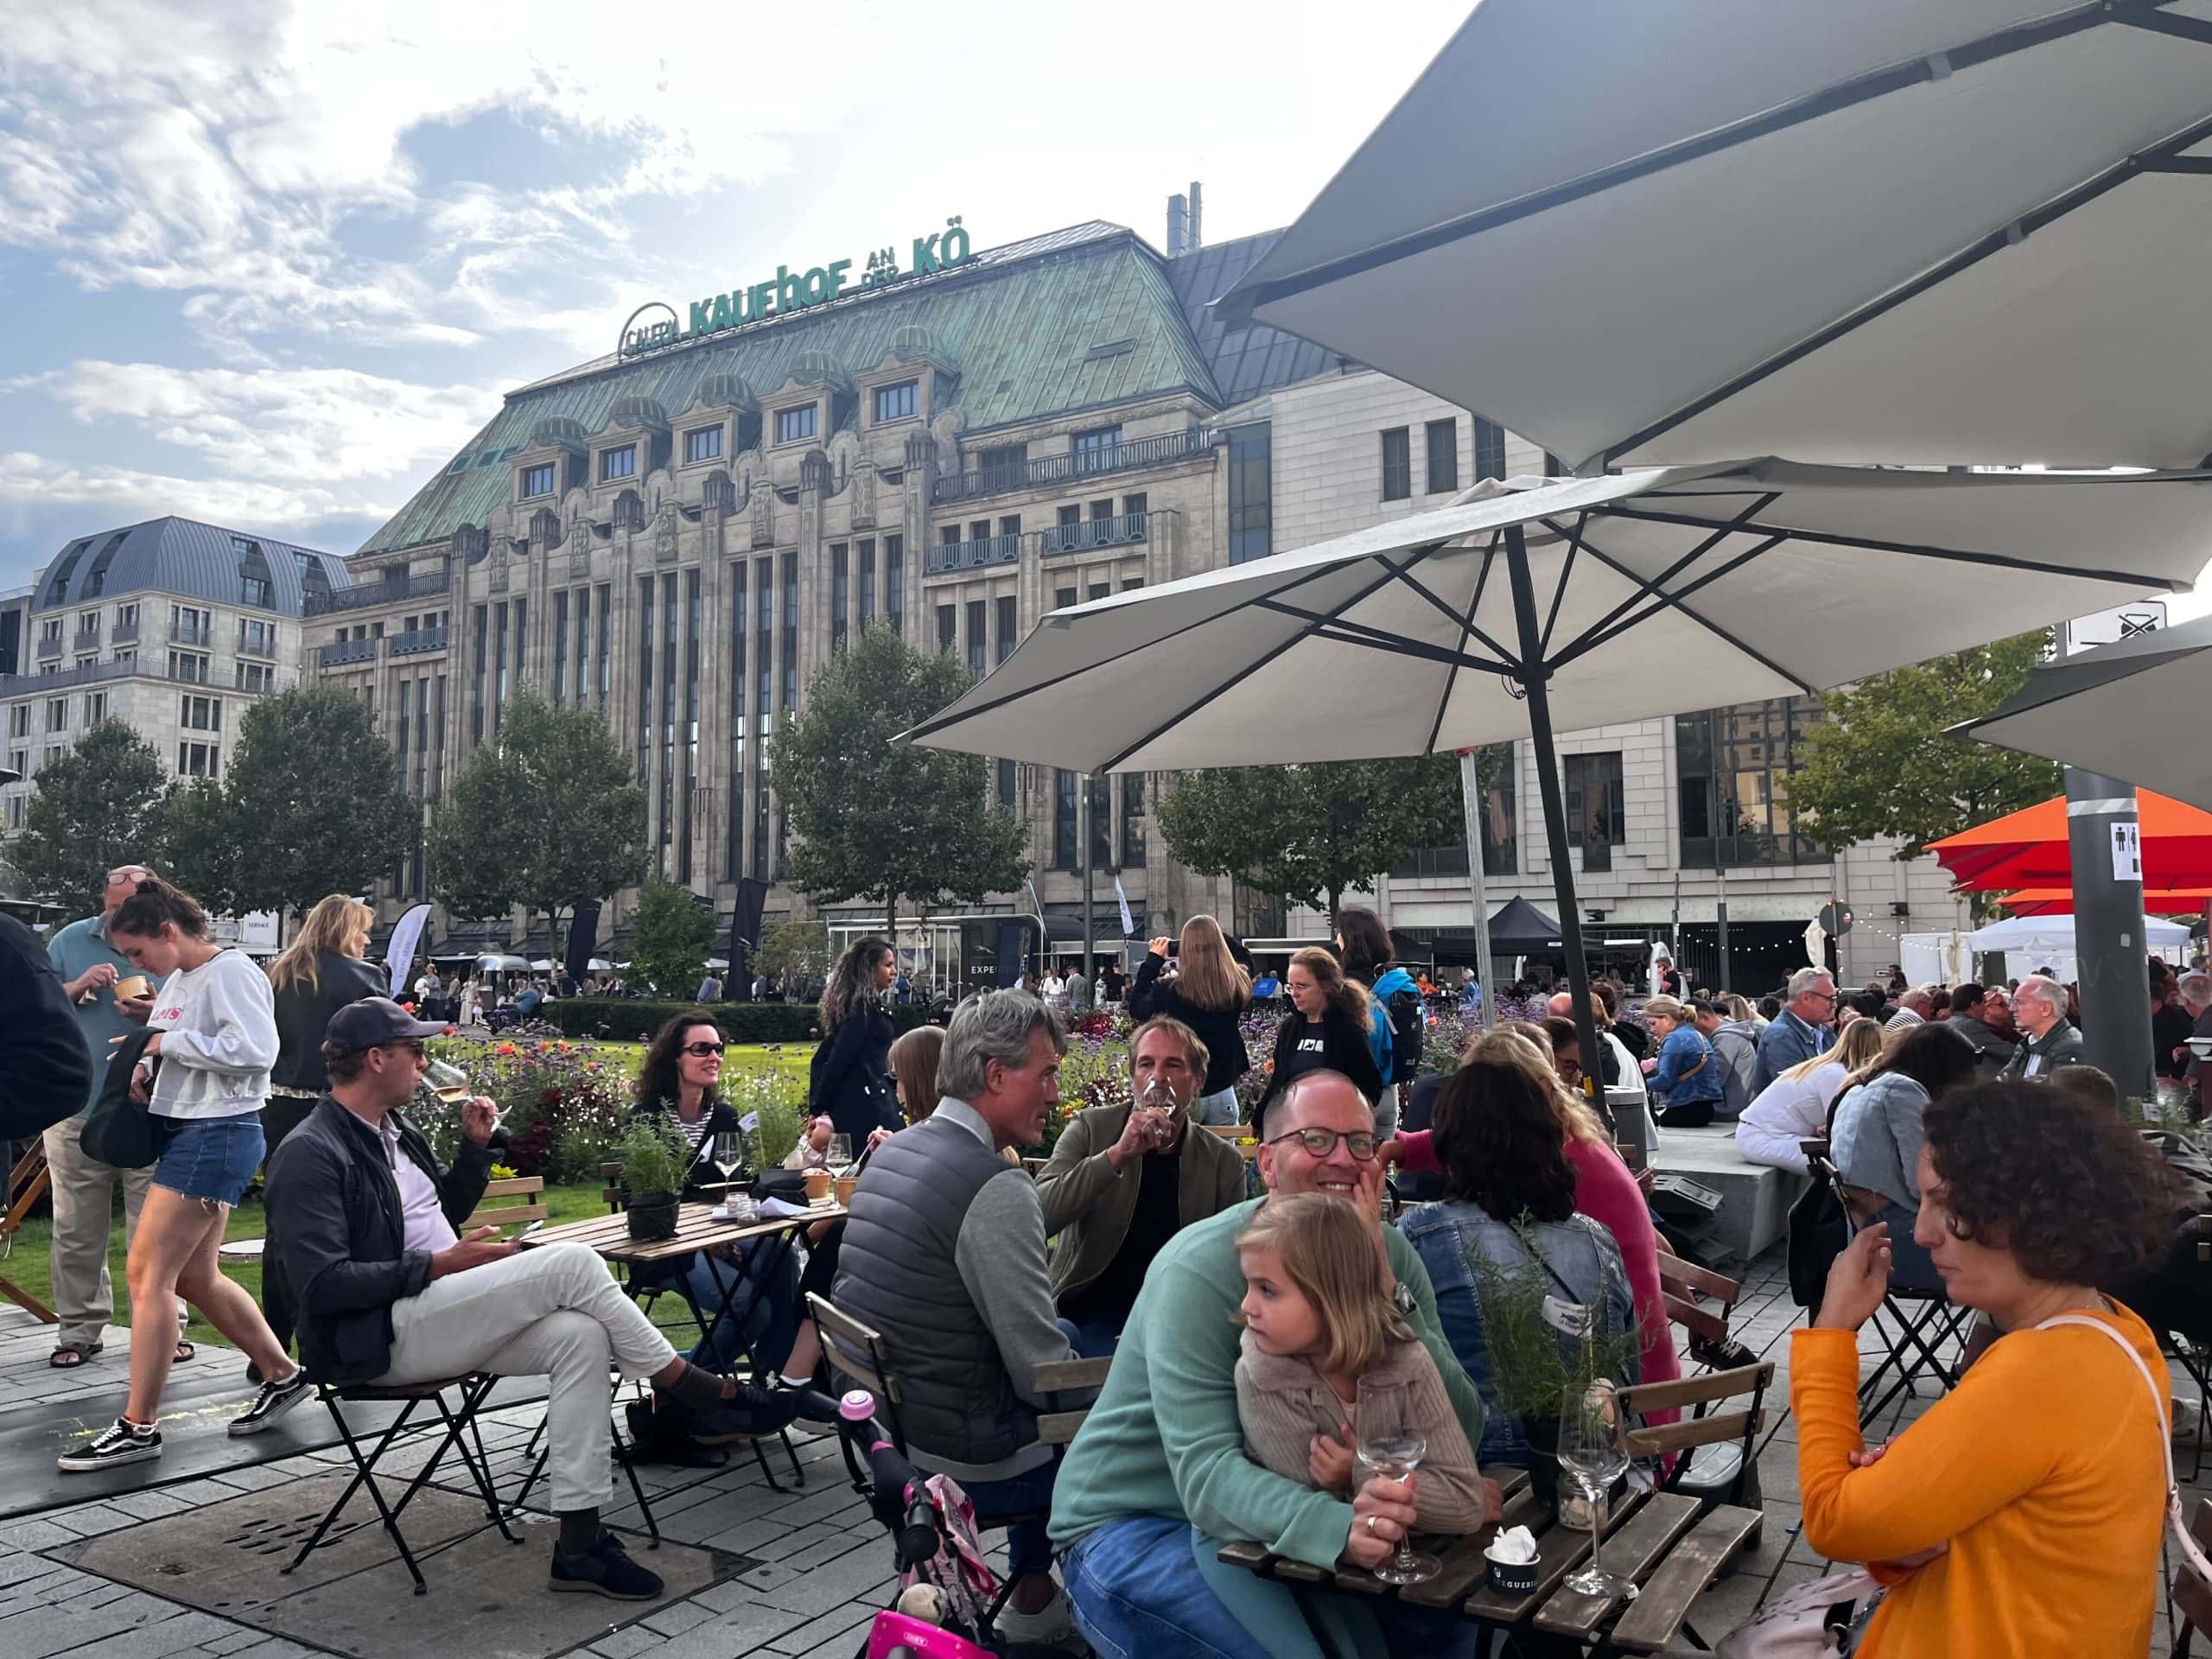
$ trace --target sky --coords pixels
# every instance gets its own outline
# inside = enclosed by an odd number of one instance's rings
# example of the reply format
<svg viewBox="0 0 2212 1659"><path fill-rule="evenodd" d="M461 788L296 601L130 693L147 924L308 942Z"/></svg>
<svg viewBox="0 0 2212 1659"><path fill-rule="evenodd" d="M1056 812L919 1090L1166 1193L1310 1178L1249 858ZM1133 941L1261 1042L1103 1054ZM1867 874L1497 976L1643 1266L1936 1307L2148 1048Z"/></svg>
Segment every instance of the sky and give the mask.
<svg viewBox="0 0 2212 1659"><path fill-rule="evenodd" d="M269 0L13 0L0 53L0 589L19 586L71 538L170 512L348 554L471 439L508 389L612 350L625 317L648 299L677 302L800 268L907 245L959 214L976 251L1096 218L1163 241L1166 197L1202 180L1208 242L1280 226L1296 216L1464 19L1470 0L1370 0L1357 10L1282 0L1122 0L1106 10L967 1L650 11L562 0L297 4Z"/></svg>

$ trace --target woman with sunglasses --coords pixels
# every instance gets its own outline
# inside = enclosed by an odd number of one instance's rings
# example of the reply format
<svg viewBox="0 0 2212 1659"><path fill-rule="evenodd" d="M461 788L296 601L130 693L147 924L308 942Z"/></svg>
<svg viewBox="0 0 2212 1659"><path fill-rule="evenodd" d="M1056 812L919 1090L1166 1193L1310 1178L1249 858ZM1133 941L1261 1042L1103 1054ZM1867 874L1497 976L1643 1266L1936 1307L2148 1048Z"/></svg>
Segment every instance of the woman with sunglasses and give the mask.
<svg viewBox="0 0 2212 1659"><path fill-rule="evenodd" d="M749 1348L763 1369L785 1366L799 1333L798 1263L786 1242L774 1238L719 1246L700 1252L638 1270L639 1283L683 1290L702 1314L708 1329L689 1359L719 1374L729 1372L741 1348ZM632 1116L666 1116L679 1129L694 1153L683 1197L689 1201L719 1196L720 1178L713 1161L715 1135L743 1133L740 1117L718 1090L726 1041L710 1011L700 1007L677 1015L660 1027L639 1070Z"/></svg>

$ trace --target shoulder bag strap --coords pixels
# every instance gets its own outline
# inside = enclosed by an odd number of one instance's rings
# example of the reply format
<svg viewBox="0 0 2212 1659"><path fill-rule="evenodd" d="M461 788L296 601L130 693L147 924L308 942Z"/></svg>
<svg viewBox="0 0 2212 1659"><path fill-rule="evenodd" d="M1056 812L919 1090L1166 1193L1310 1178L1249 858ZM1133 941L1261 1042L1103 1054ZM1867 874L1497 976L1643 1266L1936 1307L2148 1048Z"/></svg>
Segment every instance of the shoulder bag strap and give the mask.
<svg viewBox="0 0 2212 1659"><path fill-rule="evenodd" d="M2146 1363L2133 1345L2109 1324L2083 1313L2060 1314L2040 1323L2035 1329L2043 1330L2062 1325L2081 1326L2096 1331L2112 1341L2131 1360L2144 1380L2159 1421L2160 1435L2168 1462L2167 1504L2169 1524L2190 1567L2207 1585L2212 1585L2212 1565L2188 1529L2173 1470L2171 1440L2171 1422L2164 1399Z"/></svg>

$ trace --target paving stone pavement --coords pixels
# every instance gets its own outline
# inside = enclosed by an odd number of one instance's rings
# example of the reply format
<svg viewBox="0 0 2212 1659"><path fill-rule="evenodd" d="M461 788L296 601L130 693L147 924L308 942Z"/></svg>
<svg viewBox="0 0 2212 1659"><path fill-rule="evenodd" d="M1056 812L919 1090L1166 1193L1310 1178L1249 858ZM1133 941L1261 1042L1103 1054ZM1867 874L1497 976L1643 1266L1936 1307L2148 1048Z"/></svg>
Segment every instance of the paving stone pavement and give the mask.
<svg viewBox="0 0 2212 1659"><path fill-rule="evenodd" d="M797 1486L779 1447L769 1452L779 1491L741 1451L719 1472L652 1469L639 1471L665 1537L752 1556L761 1565L635 1620L611 1603L607 1632L566 1653L620 1659L647 1654L683 1659L849 1659L894 1586L889 1541L848 1480L834 1440L793 1435L806 1484ZM0 1528L0 1654L6 1659L170 1659L171 1655L290 1659L321 1651L60 1565L40 1553L211 1501L324 1472L346 1463L341 1448L161 1485L159 1465L149 1465L147 1487L51 1509ZM1789 1332L1800 1324L1777 1255L1755 1264L1732 1326L1740 1341L1778 1366L1758 1463L1766 1522L1760 1545L1700 1599L1692 1621L1709 1642L1737 1625L1777 1590L1829 1570L1801 1539L1795 1436L1788 1409ZM0 1304L0 1410L56 1398L44 1361L49 1338L25 1313ZM528 1468L542 1404L488 1413L484 1423L486 1444L502 1490L512 1492ZM530 1526L517 1570L539 1573L552 1529ZM1868 1432L1894 1433L1929 1402L1924 1389ZM635 1503L626 1501L607 1516L619 1528L640 1527ZM2164 1653L2173 1639L2163 1604L2152 1651ZM433 1561L424 1615L435 1618L440 1587ZM2184 1486L2185 1503L2212 1494L2210 1478ZM386 1460L394 1470L411 1467L428 1448ZM2183 1447L2181 1473L2190 1475L2194 1453ZM218 1364L233 1357L202 1349Z"/></svg>

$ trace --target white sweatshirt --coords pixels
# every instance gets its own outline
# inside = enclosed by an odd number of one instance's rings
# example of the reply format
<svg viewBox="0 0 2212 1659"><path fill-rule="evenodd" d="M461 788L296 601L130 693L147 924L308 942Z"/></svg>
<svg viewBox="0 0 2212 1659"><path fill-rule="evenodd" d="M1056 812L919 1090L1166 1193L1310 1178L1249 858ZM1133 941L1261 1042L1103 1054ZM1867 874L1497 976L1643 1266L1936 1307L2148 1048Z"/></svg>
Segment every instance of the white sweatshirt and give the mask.
<svg viewBox="0 0 2212 1659"><path fill-rule="evenodd" d="M219 1119L257 1112L270 1092L271 1068L279 1051L271 988L265 973L241 951L225 949L197 969L175 971L159 986L147 1025L163 1033L149 1110L154 1116L175 1119Z"/></svg>
<svg viewBox="0 0 2212 1659"><path fill-rule="evenodd" d="M1809 1166L1798 1142L1823 1136L1828 1105L1848 1072L1840 1063L1831 1063L1815 1067L1801 1077L1778 1077L1749 1104L1737 1122L1735 1135L1740 1152L1751 1161L1805 1174Z"/></svg>

